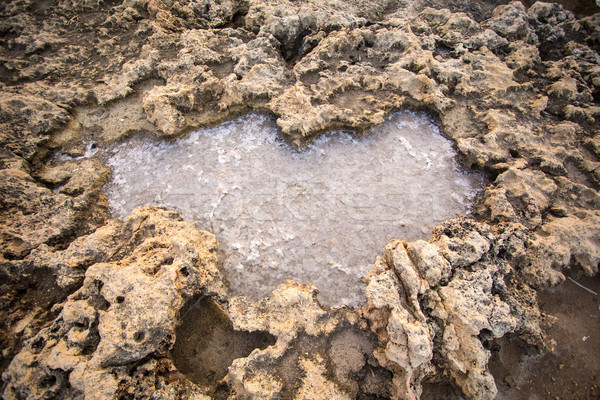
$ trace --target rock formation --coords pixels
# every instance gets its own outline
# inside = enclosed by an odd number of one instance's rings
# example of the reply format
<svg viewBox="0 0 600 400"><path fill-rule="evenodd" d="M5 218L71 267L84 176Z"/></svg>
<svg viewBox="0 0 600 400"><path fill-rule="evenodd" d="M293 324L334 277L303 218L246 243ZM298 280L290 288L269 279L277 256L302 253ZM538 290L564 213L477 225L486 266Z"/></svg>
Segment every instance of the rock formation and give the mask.
<svg viewBox="0 0 600 400"><path fill-rule="evenodd" d="M58 0L54 2L16 0L0 5L0 249L3 399L80 398L337 398L419 398L424 383L444 383L470 399L493 399L497 388L488 368L489 343L509 333L542 350L551 345L541 329L551 318L540 313L535 292L563 282L566 271L597 275L600 256L600 96L600 14L577 17L557 4L537 2L527 9L521 2L378 1L198 0ZM380 122L395 109L423 109L435 116L467 166L484 171L490 180L473 219L452 219L435 228L429 241L405 242L392 239L366 279L368 303L360 312L344 309L325 310L317 303L312 285L289 282L258 303L226 296L218 266L216 237L182 220L175 212L157 208L136 209L125 222L108 219L102 187L110 171L89 151L134 134L174 136L254 110L273 113L282 132L300 147L324 131L340 128L362 131ZM257 341L251 353L233 361L226 376L209 388L193 382L177 369L172 350L188 309L205 297L250 347Z"/></svg>

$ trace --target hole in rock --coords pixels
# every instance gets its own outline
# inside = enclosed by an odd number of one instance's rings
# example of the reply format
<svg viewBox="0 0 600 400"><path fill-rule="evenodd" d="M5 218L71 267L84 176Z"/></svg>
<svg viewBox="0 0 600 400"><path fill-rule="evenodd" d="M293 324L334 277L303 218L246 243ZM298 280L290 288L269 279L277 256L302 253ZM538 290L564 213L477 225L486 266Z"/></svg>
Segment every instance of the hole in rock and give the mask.
<svg viewBox="0 0 600 400"><path fill-rule="evenodd" d="M134 137L106 151L107 164L112 168L113 179L105 188L113 217L126 218L134 207L157 205L178 209L186 219L197 221L200 228L212 230L220 242L226 277L233 295L245 295L254 300L261 298L287 279L313 283L320 290L319 299L326 306L348 305L356 307L364 301L363 277L391 237L406 240L427 239L434 225L457 215L468 215L470 207L483 186L482 174L460 170L452 144L425 115L411 112L397 112L363 138L341 131L324 135L302 150L296 150L282 140L273 119L263 115L249 115L217 126L196 131L181 139L166 141L145 137Z"/></svg>
<svg viewBox="0 0 600 400"><path fill-rule="evenodd" d="M40 381L40 386L43 388L48 388L53 386L56 384L57 380L56 376L52 375L45 375Z"/></svg>
<svg viewBox="0 0 600 400"><path fill-rule="evenodd" d="M219 382L228 374L228 368L235 359L246 357L256 348L263 349L275 343L276 339L267 332L255 332L235 331L231 322L226 314L216 302L209 297L203 297L190 300L186 307L181 310L182 322L176 331L176 341L171 352L171 356L176 367L194 383L207 388L213 394L219 387Z"/></svg>
<svg viewBox="0 0 600 400"><path fill-rule="evenodd" d="M454 383L449 380L444 380L449 378L442 377L437 381L433 381L426 378L422 383L423 390L420 399L433 399L456 400L462 400L465 398L462 392Z"/></svg>
<svg viewBox="0 0 600 400"><path fill-rule="evenodd" d="M136 342L141 342L145 337L145 333L142 331L138 331L134 333L133 338Z"/></svg>

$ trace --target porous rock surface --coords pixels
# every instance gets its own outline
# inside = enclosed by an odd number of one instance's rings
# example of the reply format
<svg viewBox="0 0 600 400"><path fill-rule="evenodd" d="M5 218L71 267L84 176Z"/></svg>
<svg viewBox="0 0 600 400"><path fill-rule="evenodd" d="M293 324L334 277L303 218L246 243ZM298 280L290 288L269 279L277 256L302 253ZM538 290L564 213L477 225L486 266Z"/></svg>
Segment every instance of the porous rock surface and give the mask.
<svg viewBox="0 0 600 400"><path fill-rule="evenodd" d="M527 9L521 3L428 1L144 0L58 0L54 2L16 0L0 5L0 244L3 398L204 398L213 394L179 374L169 355L185 303L201 294L218 300L238 331L269 331L277 343L233 362L224 381L229 398L419 398L423 382L452 384L468 399L492 399L497 388L487 366L489 342L510 332L542 350L549 345L541 328L548 318L537 307L536 291L561 283L568 269L596 275L600 258L600 135L600 14L578 18L557 4L537 2ZM400 108L424 109L434 114L467 165L483 170L491 180L476 211L477 219L453 219L435 228L429 240L408 243L393 239L366 279L368 304L361 311L321 309L310 285L289 282L258 303L226 296L217 266L215 238L167 210L147 207L133 212L126 222L108 220L101 188L109 173L99 160L87 157L90 146L101 146L135 133L170 137L250 111L272 111L283 133L300 146L324 131L337 128L367 129ZM52 159L58 149L64 158Z"/></svg>

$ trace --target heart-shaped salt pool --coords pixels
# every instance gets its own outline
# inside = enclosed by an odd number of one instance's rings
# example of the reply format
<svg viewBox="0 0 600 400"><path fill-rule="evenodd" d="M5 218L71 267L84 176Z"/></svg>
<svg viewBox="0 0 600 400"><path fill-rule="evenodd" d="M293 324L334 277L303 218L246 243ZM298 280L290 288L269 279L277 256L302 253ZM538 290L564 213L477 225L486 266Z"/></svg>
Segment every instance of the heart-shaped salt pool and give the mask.
<svg viewBox="0 0 600 400"><path fill-rule="evenodd" d="M459 170L452 145L425 115L408 112L398 112L364 138L338 132L325 135L300 152L282 141L274 121L264 115L250 115L210 128L200 130L176 141L160 141L146 137L135 137L107 151L106 156L114 177L106 188L113 217L125 218L133 208L145 205L161 205L179 210L185 218L197 221L199 228L210 230L218 237L223 254L223 267L233 295L245 295L254 300L264 296L287 279L313 283L320 291L319 300L327 306L345 305L356 307L364 301L364 286L362 279L389 239L396 238L407 240L426 239L433 226L457 214L468 215L470 206L484 183L480 174Z"/></svg>

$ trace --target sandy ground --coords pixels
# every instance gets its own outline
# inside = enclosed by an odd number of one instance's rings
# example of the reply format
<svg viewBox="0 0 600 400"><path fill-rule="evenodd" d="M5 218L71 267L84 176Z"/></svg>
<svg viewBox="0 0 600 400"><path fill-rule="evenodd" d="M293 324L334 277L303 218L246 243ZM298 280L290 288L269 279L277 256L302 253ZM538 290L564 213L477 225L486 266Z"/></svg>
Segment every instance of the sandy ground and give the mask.
<svg viewBox="0 0 600 400"><path fill-rule="evenodd" d="M540 294L540 306L543 311L556 317L557 321L546 333L556 341L555 351L541 356L534 353L517 340L505 340L501 350L493 355L490 365L499 389L498 399L600 399L600 296L592 294L568 280L563 284ZM600 294L600 275L593 278L581 277L575 281Z"/></svg>

